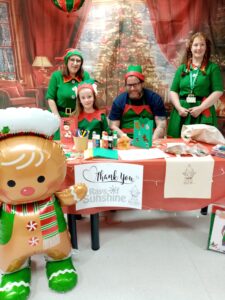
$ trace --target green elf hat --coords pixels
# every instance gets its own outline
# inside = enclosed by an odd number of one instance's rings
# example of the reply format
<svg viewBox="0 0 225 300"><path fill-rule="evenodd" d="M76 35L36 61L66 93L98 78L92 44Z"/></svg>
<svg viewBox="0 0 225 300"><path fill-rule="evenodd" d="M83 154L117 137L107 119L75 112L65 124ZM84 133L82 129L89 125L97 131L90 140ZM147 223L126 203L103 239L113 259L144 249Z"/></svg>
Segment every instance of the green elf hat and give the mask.
<svg viewBox="0 0 225 300"><path fill-rule="evenodd" d="M142 67L139 65L130 65L129 67L128 65L127 73L125 75L125 79L126 81L129 76L134 76L138 78L143 82L144 80L144 76L142 72Z"/></svg>
<svg viewBox="0 0 225 300"><path fill-rule="evenodd" d="M65 64L67 65L69 57L73 56L74 55L75 55L81 58L81 59L83 63L83 57L80 51L76 49L70 48L71 49L67 49L63 57Z"/></svg>

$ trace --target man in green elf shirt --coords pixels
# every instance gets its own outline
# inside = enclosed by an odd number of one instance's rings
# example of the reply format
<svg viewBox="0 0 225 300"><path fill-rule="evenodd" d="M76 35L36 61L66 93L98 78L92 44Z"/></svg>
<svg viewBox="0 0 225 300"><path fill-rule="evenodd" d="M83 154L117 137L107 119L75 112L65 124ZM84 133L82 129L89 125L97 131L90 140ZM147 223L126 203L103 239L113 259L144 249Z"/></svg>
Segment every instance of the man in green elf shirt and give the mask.
<svg viewBox="0 0 225 300"><path fill-rule="evenodd" d="M154 121L155 125L155 129L153 135L153 139L162 138L164 137L166 129L166 111L162 99L159 95L148 89L144 88L144 76L142 72L142 67L139 65L130 65L125 76L126 92L121 94L114 100L109 116L109 124L112 130L117 130L119 136L125 134L132 139L133 135L134 121L143 118L147 118Z"/></svg>

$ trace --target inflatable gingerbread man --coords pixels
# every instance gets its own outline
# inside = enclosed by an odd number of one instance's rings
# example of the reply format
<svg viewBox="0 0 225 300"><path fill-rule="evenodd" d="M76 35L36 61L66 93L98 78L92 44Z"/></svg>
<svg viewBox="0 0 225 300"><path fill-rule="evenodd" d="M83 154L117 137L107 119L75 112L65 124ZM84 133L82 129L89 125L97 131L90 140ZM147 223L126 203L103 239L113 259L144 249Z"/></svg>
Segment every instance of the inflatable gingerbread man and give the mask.
<svg viewBox="0 0 225 300"><path fill-rule="evenodd" d="M73 288L77 282L77 274L72 262L70 237L62 210L61 205L71 205L84 198L87 192L87 187L83 184L78 184L61 191L61 187L66 175L66 160L60 145L50 139L59 126L60 121L58 117L48 111L35 108L24 108L9 108L0 110L0 269L1 273L0 286L0 300L19 300L27 299L29 295L31 278L30 257L35 254L43 254L46 258L46 271L49 287L58 292L65 292Z"/></svg>

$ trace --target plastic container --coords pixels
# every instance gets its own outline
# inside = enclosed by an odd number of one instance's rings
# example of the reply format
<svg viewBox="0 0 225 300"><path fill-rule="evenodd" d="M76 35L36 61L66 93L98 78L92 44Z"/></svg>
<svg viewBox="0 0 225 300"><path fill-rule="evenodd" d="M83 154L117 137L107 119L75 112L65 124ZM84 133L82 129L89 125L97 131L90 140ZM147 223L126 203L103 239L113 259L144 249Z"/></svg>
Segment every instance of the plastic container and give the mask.
<svg viewBox="0 0 225 300"><path fill-rule="evenodd" d="M108 138L108 149L113 149L113 137L112 133L113 132L109 133Z"/></svg>
<svg viewBox="0 0 225 300"><path fill-rule="evenodd" d="M96 148L96 133L94 130L92 133L92 147L95 148Z"/></svg>
<svg viewBox="0 0 225 300"><path fill-rule="evenodd" d="M108 149L108 133L105 131L103 131L102 134L102 148L104 148Z"/></svg>
<svg viewBox="0 0 225 300"><path fill-rule="evenodd" d="M113 146L114 148L117 147L118 135L117 131L113 131Z"/></svg>
<svg viewBox="0 0 225 300"><path fill-rule="evenodd" d="M96 134L95 138L96 136L95 143L96 148L100 148L100 136L101 135L97 134Z"/></svg>

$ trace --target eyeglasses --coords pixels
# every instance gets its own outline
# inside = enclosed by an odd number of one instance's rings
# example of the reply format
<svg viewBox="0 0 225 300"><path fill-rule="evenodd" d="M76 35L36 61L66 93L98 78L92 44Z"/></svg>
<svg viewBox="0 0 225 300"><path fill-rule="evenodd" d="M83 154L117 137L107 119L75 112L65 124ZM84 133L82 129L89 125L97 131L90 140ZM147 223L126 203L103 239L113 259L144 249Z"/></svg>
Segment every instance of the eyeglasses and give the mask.
<svg viewBox="0 0 225 300"><path fill-rule="evenodd" d="M140 80L139 82L131 84L126 84L126 87L129 89L133 88L131 87L135 88L141 84Z"/></svg>
<svg viewBox="0 0 225 300"><path fill-rule="evenodd" d="M79 58L69 58L69 61L75 63L76 62L77 63L81 63L81 59Z"/></svg>

